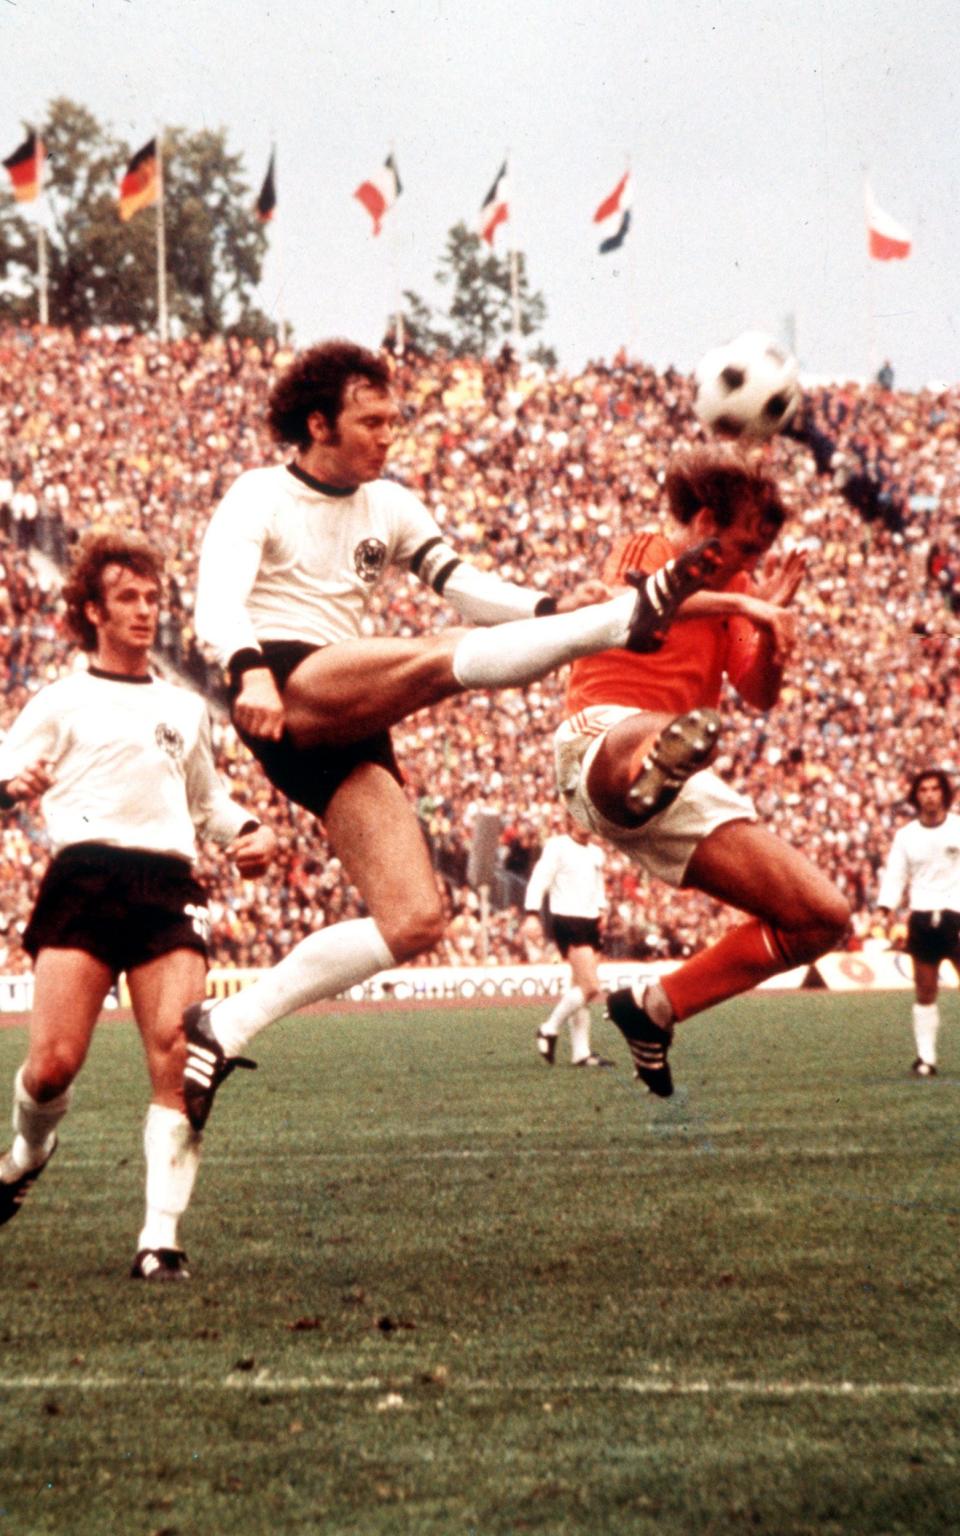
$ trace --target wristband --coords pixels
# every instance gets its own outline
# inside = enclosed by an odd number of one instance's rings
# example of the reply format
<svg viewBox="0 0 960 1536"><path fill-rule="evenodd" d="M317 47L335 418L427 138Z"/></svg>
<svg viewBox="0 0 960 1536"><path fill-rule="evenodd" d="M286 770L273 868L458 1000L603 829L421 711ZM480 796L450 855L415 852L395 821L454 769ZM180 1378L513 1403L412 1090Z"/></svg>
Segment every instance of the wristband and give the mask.
<svg viewBox="0 0 960 1536"><path fill-rule="evenodd" d="M258 649L253 647L245 647L237 651L231 656L227 665L227 671L231 686L237 688L244 673L252 669L266 666L266 662L262 652Z"/></svg>
<svg viewBox="0 0 960 1536"><path fill-rule="evenodd" d="M534 616L539 617L552 615L557 612L557 599L549 595L545 595L539 599L534 608Z"/></svg>
<svg viewBox="0 0 960 1536"><path fill-rule="evenodd" d="M241 825L236 836L242 836L255 831L261 826L260 821L254 818L250 818Z"/></svg>

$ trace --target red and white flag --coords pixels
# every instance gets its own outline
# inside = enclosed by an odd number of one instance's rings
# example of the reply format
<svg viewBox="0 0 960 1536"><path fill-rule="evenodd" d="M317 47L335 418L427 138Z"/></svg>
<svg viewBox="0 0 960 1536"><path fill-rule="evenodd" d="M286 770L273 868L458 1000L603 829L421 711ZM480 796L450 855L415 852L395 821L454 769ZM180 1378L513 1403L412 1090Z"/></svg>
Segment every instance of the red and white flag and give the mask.
<svg viewBox="0 0 960 1536"><path fill-rule="evenodd" d="M402 191L402 187L394 157L391 153L386 159L383 165L373 177L363 182L353 194L367 210L373 219L373 236L379 235L383 218L396 201Z"/></svg>
<svg viewBox="0 0 960 1536"><path fill-rule="evenodd" d="M912 240L908 231L876 204L869 181L865 186L866 213L868 237L868 249L870 257L879 260L903 259L909 256L912 248Z"/></svg>
<svg viewBox="0 0 960 1536"><path fill-rule="evenodd" d="M480 236L492 247L497 228L508 220L509 214L508 169L506 160L501 167L483 203L478 223Z"/></svg>

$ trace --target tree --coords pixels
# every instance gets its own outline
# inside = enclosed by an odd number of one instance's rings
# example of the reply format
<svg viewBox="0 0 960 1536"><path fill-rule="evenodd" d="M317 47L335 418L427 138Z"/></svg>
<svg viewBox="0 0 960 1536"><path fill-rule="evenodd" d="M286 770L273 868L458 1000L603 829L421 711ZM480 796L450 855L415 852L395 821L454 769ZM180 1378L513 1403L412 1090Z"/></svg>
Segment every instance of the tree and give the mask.
<svg viewBox="0 0 960 1536"><path fill-rule="evenodd" d="M140 211L124 224L118 217L118 187L133 149L103 128L87 109L62 97L51 102L42 132L49 162L45 193L48 239L50 323L80 328L94 324L128 324L145 331L157 324L157 229L155 208ZM163 134L164 215L168 313L173 326L205 335L230 329L263 337L276 329L252 303L266 247L265 233L253 216L253 195L243 176L241 157L228 152L224 131L169 128ZM35 237L31 226L8 197L0 205L0 314L13 318L35 318Z"/></svg>
<svg viewBox="0 0 960 1536"><path fill-rule="evenodd" d="M404 292L403 320L405 333L411 344L427 350L443 349L455 356L486 356L498 350L506 342L514 342L514 322L510 256L496 256L462 221L451 228L435 279L438 284L451 290L448 309L436 311L412 289ZM520 339L529 338L542 327L548 312L542 293L530 291L524 255L516 253ZM550 349L538 346L536 355L545 362L556 361Z"/></svg>

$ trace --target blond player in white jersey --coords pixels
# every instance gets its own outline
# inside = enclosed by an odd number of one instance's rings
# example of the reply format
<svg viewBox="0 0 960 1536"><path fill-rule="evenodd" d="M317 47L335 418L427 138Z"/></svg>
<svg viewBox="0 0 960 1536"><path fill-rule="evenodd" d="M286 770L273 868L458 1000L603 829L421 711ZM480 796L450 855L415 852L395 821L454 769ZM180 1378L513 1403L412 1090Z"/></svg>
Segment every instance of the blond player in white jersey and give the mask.
<svg viewBox="0 0 960 1536"><path fill-rule="evenodd" d="M386 360L349 342L328 342L302 353L278 380L271 394L267 420L277 440L293 449L290 463L243 473L213 513L201 550L196 608L197 633L213 648L231 675L233 721L275 787L323 820L329 842L370 915L310 934L262 978L233 997L188 1010L185 1103L194 1128L203 1127L218 1087L254 1036L273 1020L436 946L443 933L443 910L425 840L402 785L388 732L405 717L463 691L525 685L579 656L612 646L655 650L680 602L704 582L714 550L695 549L612 598L599 583L588 582L558 600L475 567L455 552L417 496L381 477L400 413ZM406 638L365 636L361 627L372 595L391 567L417 575L474 627Z"/></svg>
<svg viewBox="0 0 960 1536"><path fill-rule="evenodd" d="M540 913L547 933L571 968L571 981L547 1019L536 1032L536 1046L542 1060L551 1067L555 1062L559 1031L566 1022L570 1031L571 1065L582 1068L611 1068L613 1063L592 1050L589 1004L602 994L597 964L601 943L600 919L607 905L604 881L605 853L571 817L567 832L549 837L530 875L525 894L525 907L533 923Z"/></svg>
<svg viewBox="0 0 960 1536"><path fill-rule="evenodd" d="M149 1281L183 1281L191 1274L177 1229L190 1198L199 1162L200 1140L184 1113L182 1012L205 991L207 914L205 893L191 871L199 835L228 847L240 872L250 877L266 869L275 847L275 835L230 798L213 766L206 706L198 694L153 677L148 660L157 625L163 571L150 546L125 534L95 533L82 542L65 590L68 624L89 657L89 665L43 688L23 707L0 748L0 806L6 809L38 797L54 853L22 941L34 961L34 994L27 1055L14 1080L13 1145L0 1160L0 1225L14 1217L57 1146L58 1132L106 996L121 972L126 973L133 1011L142 1037L152 1089L145 1125L146 1211L131 1275Z"/></svg>
<svg viewBox="0 0 960 1536"><path fill-rule="evenodd" d="M960 817L950 811L953 793L950 781L943 769L931 768L915 773L907 797L917 816L896 831L881 878L876 906L887 915L898 909L905 900L909 907L907 950L912 960L915 994L912 1016L916 1053L911 1069L915 1076L928 1079L937 1075L937 1043L940 1026L938 995L941 962L948 961L960 979Z"/></svg>

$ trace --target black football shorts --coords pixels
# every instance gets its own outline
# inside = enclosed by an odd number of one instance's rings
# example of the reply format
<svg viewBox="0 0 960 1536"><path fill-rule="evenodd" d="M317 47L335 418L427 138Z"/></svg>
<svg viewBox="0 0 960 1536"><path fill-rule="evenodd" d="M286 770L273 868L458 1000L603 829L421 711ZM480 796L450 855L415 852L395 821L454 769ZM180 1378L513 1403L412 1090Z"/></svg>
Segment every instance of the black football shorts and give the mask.
<svg viewBox="0 0 960 1536"><path fill-rule="evenodd" d="M241 739L261 765L272 784L288 798L322 818L334 793L356 767L369 762L381 765L401 784L403 779L394 754L390 733L384 731L359 741L341 745L325 743L303 748L296 746L285 731L279 742L252 736L236 726ZM281 692L296 666L319 647L306 641L261 641L264 658Z"/></svg>
<svg viewBox="0 0 960 1536"><path fill-rule="evenodd" d="M562 956L566 957L571 947L587 946L599 951L601 944L599 919L585 918L552 914L551 935Z"/></svg>
<svg viewBox="0 0 960 1536"><path fill-rule="evenodd" d="M116 976L180 948L191 949L206 957L208 925L207 896L185 859L139 850L90 843L71 845L55 856L44 875L33 911L21 942L32 958L45 948L80 949L107 964Z"/></svg>
<svg viewBox="0 0 960 1536"><path fill-rule="evenodd" d="M912 911L909 916L907 946L907 951L910 956L924 963L937 964L946 959L952 961L960 959L960 913L948 910L935 911Z"/></svg>

